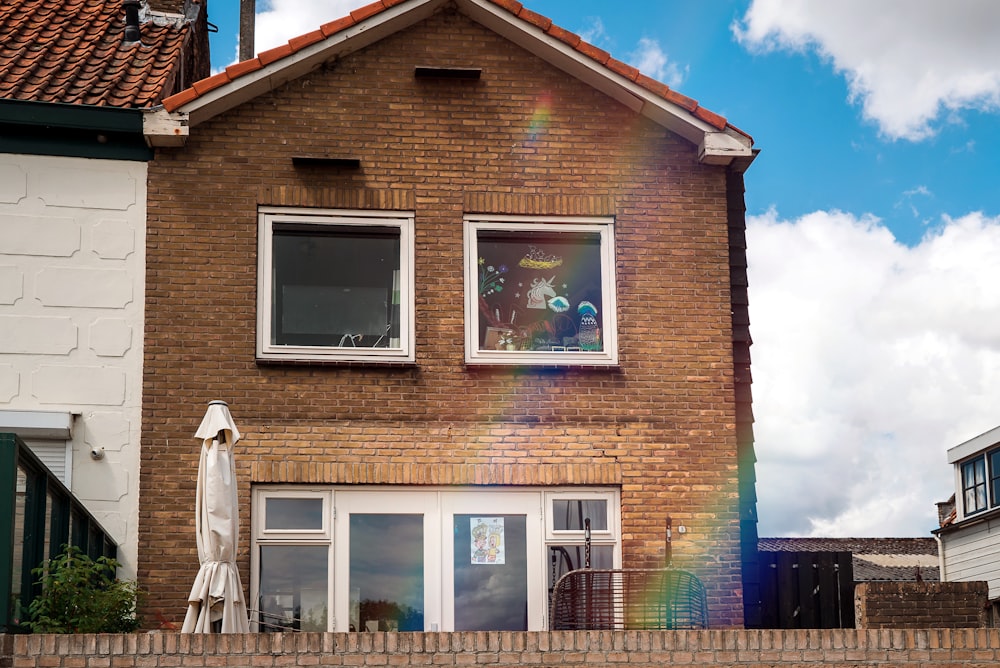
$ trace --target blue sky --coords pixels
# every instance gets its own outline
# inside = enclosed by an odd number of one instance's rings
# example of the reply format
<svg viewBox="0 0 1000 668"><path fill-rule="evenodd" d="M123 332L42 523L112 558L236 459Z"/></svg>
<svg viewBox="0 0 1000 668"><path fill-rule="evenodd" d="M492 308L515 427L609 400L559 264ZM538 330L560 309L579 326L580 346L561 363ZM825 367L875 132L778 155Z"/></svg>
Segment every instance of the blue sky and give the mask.
<svg viewBox="0 0 1000 668"><path fill-rule="evenodd" d="M525 5L701 103L752 135L761 153L746 175L758 474L762 535L921 536L935 526L934 504L952 494L952 476L945 459L946 449L1000 424L997 396L1000 385L1000 280L1000 204L995 183L1000 173L1000 3L992 0L843 0L811 3L794 0L523 0ZM258 0L257 51L269 48L366 4L366 0ZM212 42L214 69L235 62L239 0L211 0L209 20L220 28Z"/></svg>

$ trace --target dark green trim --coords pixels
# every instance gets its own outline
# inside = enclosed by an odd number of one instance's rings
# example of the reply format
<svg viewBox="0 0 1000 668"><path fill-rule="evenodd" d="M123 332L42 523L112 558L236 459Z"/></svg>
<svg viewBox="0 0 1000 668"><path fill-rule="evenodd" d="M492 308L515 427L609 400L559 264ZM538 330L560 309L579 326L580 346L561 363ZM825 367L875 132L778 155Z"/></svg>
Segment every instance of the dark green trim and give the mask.
<svg viewBox="0 0 1000 668"><path fill-rule="evenodd" d="M47 557L44 550L47 496L47 481L45 473L29 467L24 467L26 476L26 489L24 515L23 561L20 602L25 610L41 592L41 585L32 570L41 565Z"/></svg>
<svg viewBox="0 0 1000 668"><path fill-rule="evenodd" d="M14 543L14 512L16 500L17 443L14 434L0 432L0 634L11 630L12 621L10 617L12 611L10 604L12 591Z"/></svg>
<svg viewBox="0 0 1000 668"><path fill-rule="evenodd" d="M105 132L135 134L141 135L143 131L142 111L138 109L93 106L5 99L0 99L0 123L69 128Z"/></svg>
<svg viewBox="0 0 1000 668"><path fill-rule="evenodd" d="M139 109L131 109L0 99L0 152L140 161L150 161L153 157L153 150L147 146L143 132L143 112Z"/></svg>

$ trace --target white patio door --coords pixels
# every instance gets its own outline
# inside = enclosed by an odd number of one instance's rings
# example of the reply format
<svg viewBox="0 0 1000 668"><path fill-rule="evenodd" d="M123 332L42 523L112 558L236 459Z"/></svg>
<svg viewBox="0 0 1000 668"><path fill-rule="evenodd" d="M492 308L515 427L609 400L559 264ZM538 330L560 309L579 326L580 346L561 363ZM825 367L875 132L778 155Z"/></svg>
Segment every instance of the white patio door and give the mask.
<svg viewBox="0 0 1000 668"><path fill-rule="evenodd" d="M442 492L441 500L442 548L441 552L442 616L442 630L542 630L545 624L546 600L542 559L541 500L539 493L519 493L461 492Z"/></svg>
<svg viewBox="0 0 1000 668"><path fill-rule="evenodd" d="M334 544L335 548L334 631L420 631L437 629L440 617L440 588L435 586L439 578L440 548L441 542L437 492L397 492L372 490L368 491L338 491L335 495Z"/></svg>

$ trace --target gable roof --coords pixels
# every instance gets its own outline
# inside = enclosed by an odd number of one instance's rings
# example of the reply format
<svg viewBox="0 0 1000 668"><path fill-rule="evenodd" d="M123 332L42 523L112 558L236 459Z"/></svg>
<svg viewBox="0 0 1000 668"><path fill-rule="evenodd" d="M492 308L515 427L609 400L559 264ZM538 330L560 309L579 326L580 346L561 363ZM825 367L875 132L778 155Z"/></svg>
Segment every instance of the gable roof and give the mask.
<svg viewBox="0 0 1000 668"><path fill-rule="evenodd" d="M179 14L142 12L139 42L125 42L125 13L122 0L10 0L0 4L0 80L0 98L29 101L132 108L153 106L170 93L191 22Z"/></svg>
<svg viewBox="0 0 1000 668"><path fill-rule="evenodd" d="M379 0L272 49L259 53L255 58L235 64L163 101L163 112L149 119L148 138L153 145L180 145L189 128L315 69L327 61L347 55L425 19L445 7L453 7L466 16L699 146L699 159L708 164L728 164L740 160L745 168L754 157L752 138L717 114L617 59L513 0Z"/></svg>

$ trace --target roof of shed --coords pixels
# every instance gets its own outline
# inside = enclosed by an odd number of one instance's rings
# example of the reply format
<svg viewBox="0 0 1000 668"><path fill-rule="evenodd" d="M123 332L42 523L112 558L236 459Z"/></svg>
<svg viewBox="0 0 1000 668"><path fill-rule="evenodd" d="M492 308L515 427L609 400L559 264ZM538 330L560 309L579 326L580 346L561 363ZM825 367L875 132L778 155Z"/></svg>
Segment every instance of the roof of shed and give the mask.
<svg viewBox="0 0 1000 668"><path fill-rule="evenodd" d="M159 103L165 91L169 90L190 25L183 15L145 12L142 17L140 42L125 43L125 27L122 0L15 0L0 4L0 33L5 37L0 43L0 98L30 101L131 108L151 107Z"/></svg>
<svg viewBox="0 0 1000 668"><path fill-rule="evenodd" d="M759 538L758 549L762 552L851 552L855 582L880 581L913 581L919 578L925 581L939 581L937 541L932 537L906 538Z"/></svg>

